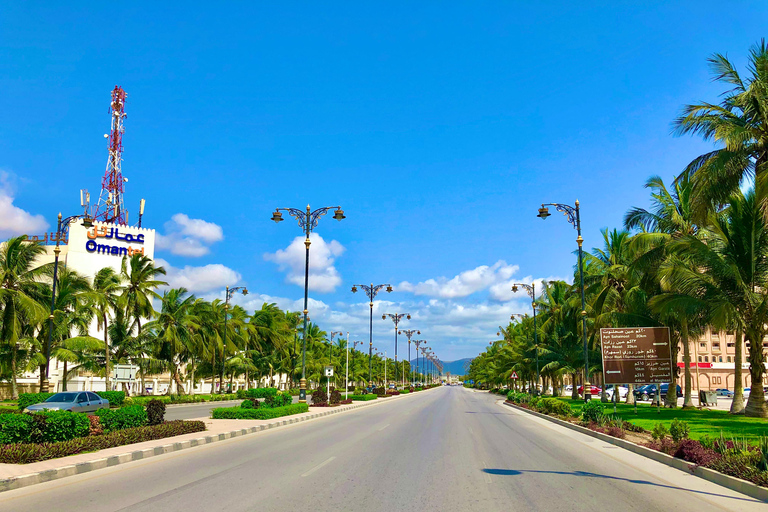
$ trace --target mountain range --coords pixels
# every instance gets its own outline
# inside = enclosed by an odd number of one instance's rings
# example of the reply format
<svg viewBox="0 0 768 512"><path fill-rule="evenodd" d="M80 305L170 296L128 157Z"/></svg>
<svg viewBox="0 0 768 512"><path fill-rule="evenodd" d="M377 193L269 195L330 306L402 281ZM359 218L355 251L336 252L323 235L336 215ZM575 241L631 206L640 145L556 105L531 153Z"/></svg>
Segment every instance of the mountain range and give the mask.
<svg viewBox="0 0 768 512"><path fill-rule="evenodd" d="M443 365L443 373L449 373L453 376L454 375L464 375L468 372L469 365L473 358L465 358L460 360L452 361L440 361ZM416 369L417 360L413 359L410 363L412 368ZM423 364L423 362L420 358L419 362Z"/></svg>

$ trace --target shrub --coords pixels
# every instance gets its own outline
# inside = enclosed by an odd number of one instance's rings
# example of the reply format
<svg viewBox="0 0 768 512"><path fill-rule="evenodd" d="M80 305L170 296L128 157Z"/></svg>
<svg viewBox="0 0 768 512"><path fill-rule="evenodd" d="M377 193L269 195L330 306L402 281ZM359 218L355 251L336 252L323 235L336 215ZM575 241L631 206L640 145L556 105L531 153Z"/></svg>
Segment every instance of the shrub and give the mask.
<svg viewBox="0 0 768 512"><path fill-rule="evenodd" d="M95 414L100 417L100 421L104 432L109 433L114 431L143 426L147 424L148 420L148 415L146 409L138 404L117 409L100 409Z"/></svg>
<svg viewBox="0 0 768 512"><path fill-rule="evenodd" d="M669 432L674 442L679 442L684 439L688 438L690 431L690 427L687 422L681 421L676 418L672 420L669 428Z"/></svg>
<svg viewBox="0 0 768 512"><path fill-rule="evenodd" d="M29 443L33 420L30 414L15 414L13 415L4 415L0 416L0 445L7 444L25 442Z"/></svg>
<svg viewBox="0 0 768 512"><path fill-rule="evenodd" d="M652 431L652 435L653 439L659 441L663 441L669 433L667 427L662 423L657 423L654 427Z"/></svg>
<svg viewBox="0 0 768 512"><path fill-rule="evenodd" d="M342 395L341 394L338 390L334 389L333 389L329 397L329 403L333 405L339 404L340 403L342 399Z"/></svg>
<svg viewBox="0 0 768 512"><path fill-rule="evenodd" d="M573 416L573 412L570 405L568 403L558 399L549 397L551 398L542 398L537 400L538 409L544 413L558 416L569 417Z"/></svg>
<svg viewBox="0 0 768 512"><path fill-rule="evenodd" d="M611 436L616 437L622 439L624 439L626 434L624 429L616 426L611 426L606 429L605 433Z"/></svg>
<svg viewBox="0 0 768 512"><path fill-rule="evenodd" d="M373 390L373 393L380 397L386 395L386 389L383 387L378 387Z"/></svg>
<svg viewBox="0 0 768 512"><path fill-rule="evenodd" d="M241 408L246 409L254 409L254 402L259 403L259 402L254 399L245 399L240 405Z"/></svg>
<svg viewBox="0 0 768 512"><path fill-rule="evenodd" d="M49 397L54 395L54 393L20 393L17 403L18 409L22 411L27 407L44 401Z"/></svg>
<svg viewBox="0 0 768 512"><path fill-rule="evenodd" d="M762 471L758 469L759 459L762 455L758 452L745 453L743 452L732 452L726 454L711 462L708 467L722 473L755 483L756 485L768 486L768 472Z"/></svg>
<svg viewBox="0 0 768 512"><path fill-rule="evenodd" d="M311 401L313 405L315 404L328 403L328 397L325 391L319 388L313 392L311 396Z"/></svg>
<svg viewBox="0 0 768 512"><path fill-rule="evenodd" d="M120 391L103 391L101 392L96 392L97 395L109 401L110 406L122 407L126 398L125 392Z"/></svg>
<svg viewBox="0 0 768 512"><path fill-rule="evenodd" d="M214 419L253 419L260 420L269 419L296 414L303 413L308 411L308 405L305 403L299 403L281 407L273 408L245 409L241 407L221 408L217 408L212 411L211 416Z"/></svg>
<svg viewBox="0 0 768 512"><path fill-rule="evenodd" d="M287 391L291 396L300 396L300 388L292 388Z"/></svg>
<svg viewBox="0 0 768 512"><path fill-rule="evenodd" d="M81 437L88 436L90 429L90 422L85 414L71 412L69 411L50 411L32 415L35 419L44 418L44 421L40 421L38 425L40 432L33 441L46 443L59 442Z"/></svg>
<svg viewBox="0 0 768 512"><path fill-rule="evenodd" d="M350 398L355 401L365 401L374 400L378 398L376 394L357 394L353 395L350 395Z"/></svg>
<svg viewBox="0 0 768 512"><path fill-rule="evenodd" d="M762 436L759 443L758 447L759 459L757 464L757 468L761 471L768 471L768 437Z"/></svg>
<svg viewBox="0 0 768 512"><path fill-rule="evenodd" d="M588 422L594 421L595 422L599 422L604 415L603 408L602 404L598 401L590 401L582 407L582 417L583 421Z"/></svg>
<svg viewBox="0 0 768 512"><path fill-rule="evenodd" d="M166 405L162 401L156 400L150 400L146 406L147 419L149 426L158 425L164 422L164 416L166 409Z"/></svg>
<svg viewBox="0 0 768 512"><path fill-rule="evenodd" d="M698 465L706 466L710 464L721 456L713 450L708 449L701 445L698 441L689 439L683 439L680 443L673 456Z"/></svg>
<svg viewBox="0 0 768 512"><path fill-rule="evenodd" d="M400 394L407 394L411 391L407 388L403 388L405 389L400 390Z"/></svg>
<svg viewBox="0 0 768 512"><path fill-rule="evenodd" d="M0 446L0 463L24 464L67 456L85 452L95 451L129 444L170 437L205 430L205 423L201 421L184 421L178 420L158 425L133 428L114 432L105 435L82 437L56 443L29 444L15 444Z"/></svg>
<svg viewBox="0 0 768 512"><path fill-rule="evenodd" d="M345 405L350 404L354 401L350 398L348 399L342 400L338 403L341 405Z"/></svg>
<svg viewBox="0 0 768 512"><path fill-rule="evenodd" d="M95 415L87 415L90 424L89 429L89 435L93 436L96 435L103 435L103 429L101 426L99 417Z"/></svg>

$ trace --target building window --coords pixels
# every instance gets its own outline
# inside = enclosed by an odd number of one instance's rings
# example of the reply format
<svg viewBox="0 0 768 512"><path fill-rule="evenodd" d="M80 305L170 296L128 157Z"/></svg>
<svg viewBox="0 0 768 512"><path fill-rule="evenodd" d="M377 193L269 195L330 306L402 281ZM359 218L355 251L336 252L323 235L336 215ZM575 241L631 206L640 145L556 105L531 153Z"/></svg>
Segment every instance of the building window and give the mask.
<svg viewBox="0 0 768 512"><path fill-rule="evenodd" d="M702 362L702 356L698 356L698 362Z"/></svg>
<svg viewBox="0 0 768 512"><path fill-rule="evenodd" d="M704 362L708 362L708 356L704 356Z"/></svg>
<svg viewBox="0 0 768 512"><path fill-rule="evenodd" d="M712 340L719 340L719 332L712 332Z"/></svg>
<svg viewBox="0 0 768 512"><path fill-rule="evenodd" d="M723 362L723 360L722 356L719 356L719 361L717 362Z"/></svg>
<svg viewBox="0 0 768 512"><path fill-rule="evenodd" d="M706 342L700 342L700 348L702 348L706 349L707 345Z"/></svg>
<svg viewBox="0 0 768 512"><path fill-rule="evenodd" d="M734 336L735 334L735 332L733 331L727 331L727 335L730 336Z"/></svg>
<svg viewBox="0 0 768 512"><path fill-rule="evenodd" d="M731 356L727 356L727 362L730 363L731 361Z"/></svg>
<svg viewBox="0 0 768 512"><path fill-rule="evenodd" d="M713 350L720 350L720 343L718 342L714 342L713 345Z"/></svg>
<svg viewBox="0 0 768 512"><path fill-rule="evenodd" d="M727 342L727 347L730 348L735 348L735 343L733 343L729 342L728 344Z"/></svg>

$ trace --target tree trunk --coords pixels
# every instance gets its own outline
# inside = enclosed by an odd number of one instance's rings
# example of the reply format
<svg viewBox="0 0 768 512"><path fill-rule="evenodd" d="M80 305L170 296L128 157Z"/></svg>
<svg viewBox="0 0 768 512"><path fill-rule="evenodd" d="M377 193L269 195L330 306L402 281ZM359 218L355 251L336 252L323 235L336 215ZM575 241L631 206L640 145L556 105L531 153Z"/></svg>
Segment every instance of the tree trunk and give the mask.
<svg viewBox="0 0 768 512"><path fill-rule="evenodd" d="M229 393L232 393L234 377L234 371L231 372L230 376L229 389Z"/></svg>
<svg viewBox="0 0 768 512"><path fill-rule="evenodd" d="M18 399L18 390L16 377L17 371L17 356L18 346L14 343L11 350L11 377L12 397L13 401Z"/></svg>
<svg viewBox="0 0 768 512"><path fill-rule="evenodd" d="M576 379L576 373L571 373L572 379L572 394L571 398L574 400L578 400L579 398Z"/></svg>
<svg viewBox="0 0 768 512"><path fill-rule="evenodd" d="M110 351L108 339L107 318L105 313L102 318L104 330L105 359L105 368L106 390L111 392L109 371L110 363Z"/></svg>
<svg viewBox="0 0 768 512"><path fill-rule="evenodd" d="M628 390L625 401L626 404L633 405L635 404L634 385L632 384L628 384Z"/></svg>
<svg viewBox="0 0 768 512"><path fill-rule="evenodd" d="M184 391L183 384L181 381L180 377L180 373L177 369L175 372L174 370L174 381L176 384L177 391L177 395L187 394Z"/></svg>
<svg viewBox="0 0 768 512"><path fill-rule="evenodd" d="M67 373L68 365L66 359L63 363L62 385L62 391L66 392L67 390Z"/></svg>
<svg viewBox="0 0 768 512"><path fill-rule="evenodd" d="M195 367L194 358L192 358L191 363L191 382L190 395L194 395L195 393Z"/></svg>
<svg viewBox="0 0 768 512"><path fill-rule="evenodd" d="M39 388L40 392L42 392L45 380L46 375L45 374L45 368L46 368L45 364L41 364L40 366L39 364Z"/></svg>
<svg viewBox="0 0 768 512"><path fill-rule="evenodd" d="M678 399L676 391L677 383L677 378L679 375L679 369L677 366L677 358L679 350L679 341L670 344L671 354L671 359L673 363L672 374L673 380L669 384L668 390L675 390L675 393L667 393L664 406L667 408L676 408L678 404Z"/></svg>
<svg viewBox="0 0 768 512"><path fill-rule="evenodd" d="M744 412L745 416L750 417L757 417L764 418L768 417L768 408L766 408L765 395L763 391L763 386L762 379L764 372L764 356L762 344L763 337L762 329L757 330L757 332L747 332L747 338L750 342L750 348L748 356L750 363L751 385L751 391Z"/></svg>
<svg viewBox="0 0 768 512"><path fill-rule="evenodd" d="M681 343L683 344L684 352L684 389L684 399L683 408L691 408L695 406L692 400L692 396L691 389L692 385L691 366L691 353L688 335L687 320L684 316L681 320Z"/></svg>
<svg viewBox="0 0 768 512"><path fill-rule="evenodd" d="M743 342L741 329L737 329L735 340L735 368L734 393L730 413L733 414L744 414L744 409L743 382L742 377L743 351Z"/></svg>
<svg viewBox="0 0 768 512"><path fill-rule="evenodd" d="M604 403L610 402L607 396L606 387L604 379L604 373L600 374L601 396L601 402ZM614 396L618 390L616 385L614 385Z"/></svg>

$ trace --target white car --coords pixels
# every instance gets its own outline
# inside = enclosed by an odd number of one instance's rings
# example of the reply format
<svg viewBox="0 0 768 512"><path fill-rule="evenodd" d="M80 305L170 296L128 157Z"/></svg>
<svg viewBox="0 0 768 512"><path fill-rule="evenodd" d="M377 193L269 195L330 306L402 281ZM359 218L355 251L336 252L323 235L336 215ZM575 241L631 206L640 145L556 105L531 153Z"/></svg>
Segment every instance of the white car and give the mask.
<svg viewBox="0 0 768 512"><path fill-rule="evenodd" d="M619 399L623 401L626 397L628 393L628 387L624 386L620 386L618 387L619 391ZM612 387L607 389L606 390L606 394L608 398L612 400L613 398L614 388Z"/></svg>

